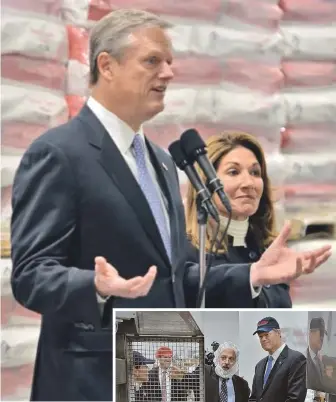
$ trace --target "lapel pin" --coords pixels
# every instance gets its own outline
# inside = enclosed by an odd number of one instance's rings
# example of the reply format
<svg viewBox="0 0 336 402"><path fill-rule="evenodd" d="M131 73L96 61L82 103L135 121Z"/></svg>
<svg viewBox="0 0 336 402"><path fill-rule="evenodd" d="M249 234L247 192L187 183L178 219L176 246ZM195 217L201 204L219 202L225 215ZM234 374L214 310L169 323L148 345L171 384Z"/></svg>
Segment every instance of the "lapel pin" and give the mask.
<svg viewBox="0 0 336 402"><path fill-rule="evenodd" d="M162 166L164 169L164 170L168 171L168 169L166 165L164 165L166 164L162 162Z"/></svg>

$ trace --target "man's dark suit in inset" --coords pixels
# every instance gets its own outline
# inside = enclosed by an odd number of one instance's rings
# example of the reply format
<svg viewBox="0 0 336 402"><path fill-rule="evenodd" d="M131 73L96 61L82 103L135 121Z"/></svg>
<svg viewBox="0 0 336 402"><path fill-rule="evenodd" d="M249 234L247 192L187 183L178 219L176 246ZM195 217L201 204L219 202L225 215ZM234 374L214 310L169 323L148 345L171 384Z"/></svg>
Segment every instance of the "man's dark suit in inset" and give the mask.
<svg viewBox="0 0 336 402"><path fill-rule="evenodd" d="M307 388L328 393L332 393L336 394L336 382L333 378L328 376L326 370L326 366L336 367L336 359L331 357L323 356L321 352L325 336L329 336L326 330L325 322L322 317L315 317L311 319L309 326L309 334L308 338L309 344L307 350Z"/></svg>
<svg viewBox="0 0 336 402"><path fill-rule="evenodd" d="M308 347L307 352L307 388L310 389L330 393L336 394L336 381L326 375L325 370L325 365L326 357L322 355L322 359L318 359L314 362L312 357L311 352Z"/></svg>
<svg viewBox="0 0 336 402"><path fill-rule="evenodd" d="M314 362L310 353L309 348L307 350L307 388L314 390L318 390L322 391L323 389L322 381L323 371L322 362L318 361Z"/></svg>
<svg viewBox="0 0 336 402"><path fill-rule="evenodd" d="M252 389L252 393L249 400L253 402L304 402L307 394L306 383L306 359L302 353L291 349L286 345L274 364L264 388L263 386L264 376L268 359L267 356L256 365Z"/></svg>
<svg viewBox="0 0 336 402"><path fill-rule="evenodd" d="M216 374L214 366L205 365L205 402L220 402L219 389L219 381L220 377ZM250 393L250 390L247 381L241 377L237 375L233 375L232 380L235 393L235 402L248 402Z"/></svg>
<svg viewBox="0 0 336 402"><path fill-rule="evenodd" d="M159 367L154 367L149 373L149 378L147 383L143 384L142 390L147 394L148 401L154 402L163 400L162 393L162 379L160 382L159 374L160 370ZM169 390L170 396L169 396L167 391L167 398L169 398L171 402L181 402L187 400L187 391L184 384L183 385L183 380L172 379L170 379L170 384L166 383L166 389Z"/></svg>

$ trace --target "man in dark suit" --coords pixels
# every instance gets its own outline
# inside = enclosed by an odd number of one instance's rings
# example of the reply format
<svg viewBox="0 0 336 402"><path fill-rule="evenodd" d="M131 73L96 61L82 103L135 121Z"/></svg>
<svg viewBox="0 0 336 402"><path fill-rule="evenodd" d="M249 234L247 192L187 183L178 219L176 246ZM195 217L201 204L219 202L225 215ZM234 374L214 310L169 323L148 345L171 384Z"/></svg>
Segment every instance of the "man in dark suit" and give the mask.
<svg viewBox="0 0 336 402"><path fill-rule="evenodd" d="M302 353L291 349L282 341L280 327L277 321L272 317L266 317L257 323L257 329L253 335L257 333L259 337L260 343L263 349L268 352L268 356L263 359L256 365L255 372L250 400L252 402L304 402L307 394L306 383L306 359Z"/></svg>
<svg viewBox="0 0 336 402"><path fill-rule="evenodd" d="M225 342L219 346L215 353L214 365L205 365L205 402L248 402L250 391L247 381L236 374L238 370L238 362L239 352L237 347L230 342Z"/></svg>
<svg viewBox="0 0 336 402"><path fill-rule="evenodd" d="M175 402L187 400L187 388L184 379L184 373L176 367L172 365L172 360L173 352L169 347L163 346L156 351L156 357L159 364L149 372L148 381L142 388L148 397L149 402L150 401Z"/></svg>
<svg viewBox="0 0 336 402"><path fill-rule="evenodd" d="M155 363L155 360L149 359L144 356L138 351L133 351L132 366L133 367L132 372L131 385L132 383L133 388L131 391L131 395L129 395L129 400L136 402L148 401L148 395L144 390L142 386L143 384L148 382L148 377L149 369L147 365Z"/></svg>
<svg viewBox="0 0 336 402"><path fill-rule="evenodd" d="M309 343L307 351L307 388L328 393L332 393L336 394L336 381L327 373L326 368L328 361L333 362L333 359L329 359L325 356L322 356L320 352L322 348L325 335L328 335L325 327L325 323L323 317L311 318L309 329Z"/></svg>
<svg viewBox="0 0 336 402"><path fill-rule="evenodd" d="M50 130L35 141L24 154L14 180L12 204L13 208L11 232L13 269L12 286L14 296L21 305L42 315L41 333L38 345L32 391L32 400L112 400L112 349L111 320L113 307L135 308L150 307L172 308L185 306L183 286L188 286L188 274L185 269L186 242L184 213L175 165L168 154L145 138L141 125L163 110L165 91L173 76L171 41L166 31L169 24L153 14L136 10L116 10L99 21L90 32L90 68L91 96L77 117L65 124ZM313 266L309 265L311 258L287 249L285 243L290 230L287 226L258 263L241 265L239 269L231 269L220 275L207 287L228 285L222 295L231 305L236 297L251 297L251 286L282 282L297 276L303 263L310 272L328 257L329 250L318 250Z"/></svg>

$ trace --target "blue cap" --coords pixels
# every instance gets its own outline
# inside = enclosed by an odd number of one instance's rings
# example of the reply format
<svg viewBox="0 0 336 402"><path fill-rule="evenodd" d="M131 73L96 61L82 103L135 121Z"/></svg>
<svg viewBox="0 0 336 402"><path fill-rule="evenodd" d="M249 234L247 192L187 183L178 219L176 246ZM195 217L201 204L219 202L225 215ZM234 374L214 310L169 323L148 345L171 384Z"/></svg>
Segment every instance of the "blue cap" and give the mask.
<svg viewBox="0 0 336 402"><path fill-rule="evenodd" d="M266 317L264 318L258 322L257 326L257 330L252 334L254 335L257 333L262 333L269 332L274 329L280 329L280 328L279 324L275 318L271 317Z"/></svg>

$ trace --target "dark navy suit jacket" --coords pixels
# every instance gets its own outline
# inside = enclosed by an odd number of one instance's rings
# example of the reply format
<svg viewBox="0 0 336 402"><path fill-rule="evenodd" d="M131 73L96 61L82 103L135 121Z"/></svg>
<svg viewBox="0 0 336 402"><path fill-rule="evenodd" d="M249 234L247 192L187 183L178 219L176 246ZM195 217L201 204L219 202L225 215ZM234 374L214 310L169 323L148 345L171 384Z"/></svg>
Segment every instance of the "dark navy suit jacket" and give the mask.
<svg viewBox="0 0 336 402"><path fill-rule="evenodd" d="M151 161L156 171L161 188L167 200L172 243L172 262L168 257L149 206L134 176L107 131L89 108L85 105L79 115L64 125L52 129L37 139L24 154L14 180L12 204L13 208L11 233L12 237L12 289L16 300L29 309L42 314L42 324L36 359L32 391L32 400L112 400L112 344L111 317L113 308L185 308L185 292L189 282L185 266L187 245L184 213L176 169L170 155L147 140ZM153 286L147 296L135 299L112 297L105 304L103 315L99 310L94 283L94 260L95 256L104 256L119 272L122 277L127 278L145 274L151 265L158 266L158 274ZM230 275L222 271L220 281L216 280L216 286L229 283L225 296L229 305L238 293L230 286ZM249 267L247 263L240 272L239 287L249 291Z"/></svg>
<svg viewBox="0 0 336 402"><path fill-rule="evenodd" d="M307 394L306 383L306 357L301 353L291 349L286 346L285 347L276 361L271 371L264 387L263 388L264 375L268 358L267 356L256 365L255 372L250 400L252 402L304 402Z"/></svg>

